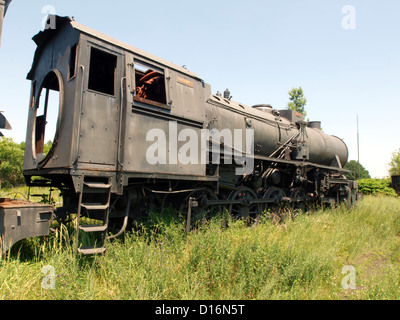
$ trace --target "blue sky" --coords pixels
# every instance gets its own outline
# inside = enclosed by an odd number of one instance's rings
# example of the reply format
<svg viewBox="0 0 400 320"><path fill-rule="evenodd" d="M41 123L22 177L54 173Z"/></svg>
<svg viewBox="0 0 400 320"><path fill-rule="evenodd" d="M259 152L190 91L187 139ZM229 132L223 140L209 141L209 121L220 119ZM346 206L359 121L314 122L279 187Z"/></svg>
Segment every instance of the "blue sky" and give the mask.
<svg viewBox="0 0 400 320"><path fill-rule="evenodd" d="M25 141L30 84L25 78L32 62L35 45L31 39L41 28L41 23L47 12L42 11L46 5L52 6L58 15L75 17L76 21L189 69L196 73L212 86L213 93L229 88L234 100L249 105L269 102L275 109L284 109L288 101L288 91L293 87L302 87L308 101L306 106L307 116L312 120L320 120L325 132L343 138L350 151L349 159L357 160L357 139L356 118L358 114L360 141L360 161L373 177L388 176L387 165L393 152L400 148L399 130L400 118L400 1L342 0L319 1L315 0L294 0L272 1L250 0L201 0L106 1L14 0L11 4L4 21L0 55L0 108L14 129L10 131L3 130L3 134L17 142ZM355 29L344 29L341 23L350 17L341 10L348 4L355 10Z"/></svg>

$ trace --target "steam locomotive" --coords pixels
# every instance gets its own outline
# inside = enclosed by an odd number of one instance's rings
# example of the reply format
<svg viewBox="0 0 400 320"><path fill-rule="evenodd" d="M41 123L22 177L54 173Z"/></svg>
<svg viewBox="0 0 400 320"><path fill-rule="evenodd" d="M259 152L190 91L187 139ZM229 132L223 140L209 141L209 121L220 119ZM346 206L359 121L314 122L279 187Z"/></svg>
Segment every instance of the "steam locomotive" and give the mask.
<svg viewBox="0 0 400 320"><path fill-rule="evenodd" d="M64 206L54 209L54 216L63 223L72 213L77 214L77 241L79 253L87 254L102 253L105 249L105 240L123 233L129 221L143 217L155 203L162 210L168 202L187 213L187 227L209 215L227 209L233 216L244 219L257 219L263 211L283 204L301 208L311 203L355 203L357 196L357 182L346 179L343 167L348 157L348 149L341 139L323 132L319 122L306 122L301 114L290 110L276 110L266 104L251 106L233 101L228 90L223 93L212 94L210 86L198 76L185 68L176 65L82 25L70 18L50 15L48 25L52 27L38 33L33 39L37 45L32 67L27 77L31 82L31 87L24 162L24 175L29 186L47 186L60 189ZM25 214L31 225L49 223L51 219L37 218L40 208ZM82 246L82 234L99 235L97 244ZM55 126L51 149L45 151L51 124ZM119 222L120 231L109 237L110 226ZM96 224L87 224L87 217L96 220ZM24 234L23 225L19 225L22 238Z"/></svg>

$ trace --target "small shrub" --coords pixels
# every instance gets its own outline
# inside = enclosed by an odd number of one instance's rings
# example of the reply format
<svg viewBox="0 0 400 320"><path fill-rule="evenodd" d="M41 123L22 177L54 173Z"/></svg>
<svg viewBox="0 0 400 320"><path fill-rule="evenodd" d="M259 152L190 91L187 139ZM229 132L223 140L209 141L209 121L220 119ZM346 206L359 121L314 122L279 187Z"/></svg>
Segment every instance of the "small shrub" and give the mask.
<svg viewBox="0 0 400 320"><path fill-rule="evenodd" d="M360 179L362 180L358 180L359 190L362 194L367 195L371 195L382 194L390 196L398 197L398 196L395 191L391 186L391 182L390 179Z"/></svg>

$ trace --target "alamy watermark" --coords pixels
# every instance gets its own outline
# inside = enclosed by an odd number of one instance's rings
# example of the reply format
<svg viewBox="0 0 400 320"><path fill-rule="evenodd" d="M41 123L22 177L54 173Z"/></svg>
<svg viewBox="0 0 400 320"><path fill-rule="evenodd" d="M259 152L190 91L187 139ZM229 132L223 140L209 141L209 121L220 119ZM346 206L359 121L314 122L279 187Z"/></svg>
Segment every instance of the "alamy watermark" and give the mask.
<svg viewBox="0 0 400 320"><path fill-rule="evenodd" d="M56 10L54 6L50 5L43 6L41 11L44 16L41 23L42 27L42 30L52 29L56 29Z"/></svg>
<svg viewBox="0 0 400 320"><path fill-rule="evenodd" d="M356 271L354 266L350 265L345 265L342 269L342 274L346 274L343 278L341 284L343 289L348 290L348 289L352 289L352 290L356 289Z"/></svg>
<svg viewBox="0 0 400 320"><path fill-rule="evenodd" d="M211 143L211 164L220 164L221 158L221 147L223 144L223 154L224 164L233 164L233 160L238 166L235 170L236 175L243 175L252 173L254 166L254 129L222 129L221 131L217 129L205 129L197 130L190 128L184 128L178 132L178 125L176 121L169 121L168 130L168 135L164 130L157 128L150 129L146 135L146 142L154 142L146 149L146 160L151 165L166 164L175 165L179 163L183 165L196 164L210 164L210 141ZM178 149L179 141L181 144Z"/></svg>
<svg viewBox="0 0 400 320"><path fill-rule="evenodd" d="M45 275L42 280L41 285L43 289L47 290L56 288L56 275L55 268L51 265L45 265L41 270L41 272Z"/></svg>
<svg viewBox="0 0 400 320"><path fill-rule="evenodd" d="M342 13L344 16L342 17L341 24L342 28L346 30L355 30L356 28L356 10L354 6L350 5L347 5L342 7Z"/></svg>

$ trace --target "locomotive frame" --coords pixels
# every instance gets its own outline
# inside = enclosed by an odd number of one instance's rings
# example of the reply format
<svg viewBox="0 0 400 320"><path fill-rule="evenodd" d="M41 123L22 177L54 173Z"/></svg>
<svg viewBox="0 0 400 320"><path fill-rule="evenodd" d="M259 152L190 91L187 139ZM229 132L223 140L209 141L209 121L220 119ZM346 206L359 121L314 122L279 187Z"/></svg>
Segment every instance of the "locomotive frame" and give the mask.
<svg viewBox="0 0 400 320"><path fill-rule="evenodd" d="M305 122L301 114L288 110L276 110L268 105L247 106L231 100L228 92L212 95L210 86L194 73L80 24L70 18L49 15L56 27L39 32L33 39L37 45L32 67L27 77L32 82L29 108L24 165L24 175L29 186L47 186L59 188L63 197L63 206L54 210L54 217L64 223L72 213L77 213L77 250L84 254L104 253L106 240L124 233L129 219L141 218L156 201L163 208L167 200L187 213L187 230L193 222L224 208L239 218L257 218L263 209L286 203L302 208L310 202L327 203L338 203L345 201L352 205L357 199L357 183L346 178L343 166L347 160L348 150L342 140L321 131L319 122ZM44 148L47 127L52 123L47 117L51 110L57 112L56 128L50 151L45 155ZM83 247L80 240L83 233L98 235L101 243ZM107 236L112 221L119 221L122 227L114 236ZM100 224L83 224L83 215L99 220ZM165 139L155 133L149 140L149 132L155 129L166 134ZM189 160L185 155L194 150ZM149 149L154 157L149 161ZM244 170L251 163L251 171ZM50 99L55 92L57 100ZM187 138L193 143L188 146Z"/></svg>

